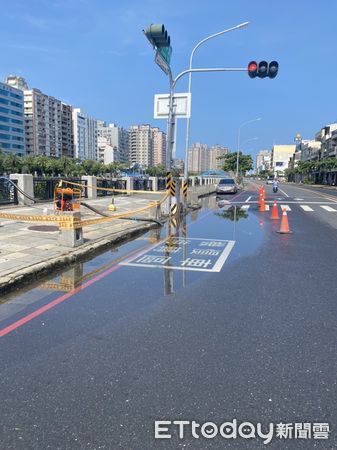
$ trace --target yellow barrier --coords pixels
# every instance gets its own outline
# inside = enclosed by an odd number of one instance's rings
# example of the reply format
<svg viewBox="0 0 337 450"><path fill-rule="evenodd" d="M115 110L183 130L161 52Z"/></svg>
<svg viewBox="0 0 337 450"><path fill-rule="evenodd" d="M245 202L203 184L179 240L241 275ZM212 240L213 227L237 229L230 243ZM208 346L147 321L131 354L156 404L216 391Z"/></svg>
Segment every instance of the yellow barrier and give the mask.
<svg viewBox="0 0 337 450"><path fill-rule="evenodd" d="M83 189L87 188L106 191L114 193L114 192L125 193L135 193L156 194L163 194L163 191L154 191L134 190L122 189L110 188L106 188L88 185L67 181L61 180L62 183L66 183L75 186L79 186L83 188Z"/></svg>
<svg viewBox="0 0 337 450"><path fill-rule="evenodd" d="M17 221L36 222L57 222L60 229L74 229L97 224L99 223L103 223L122 218L126 218L136 213L142 212L161 205L167 198L169 194L165 194L161 200L151 202L150 204L144 207L135 209L124 213L120 213L113 215L109 217L104 217L93 219L88 219L82 220L78 218L70 216L58 215L28 215L5 213L0 213L0 218Z"/></svg>

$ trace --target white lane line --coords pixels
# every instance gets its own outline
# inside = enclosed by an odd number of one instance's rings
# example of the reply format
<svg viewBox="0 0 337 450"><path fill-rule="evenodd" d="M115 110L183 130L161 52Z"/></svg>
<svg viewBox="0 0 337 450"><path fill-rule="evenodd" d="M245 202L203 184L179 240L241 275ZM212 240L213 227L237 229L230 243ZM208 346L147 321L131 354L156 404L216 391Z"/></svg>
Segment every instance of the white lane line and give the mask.
<svg viewBox="0 0 337 450"><path fill-rule="evenodd" d="M321 205L320 206L321 208L329 212L337 212L337 210L329 206Z"/></svg>
<svg viewBox="0 0 337 450"><path fill-rule="evenodd" d="M279 188L279 191L283 193L286 197L290 197L289 196L286 192Z"/></svg>
<svg viewBox="0 0 337 450"><path fill-rule="evenodd" d="M310 212L314 211L312 208L306 205L300 205L301 208L305 211Z"/></svg>
<svg viewBox="0 0 337 450"><path fill-rule="evenodd" d="M250 206L251 205L247 205L245 204L241 206L241 209L246 210L248 210Z"/></svg>
<svg viewBox="0 0 337 450"><path fill-rule="evenodd" d="M287 211L291 211L291 207L290 209L289 205L285 205L281 204L280 206L282 210L285 209Z"/></svg>
<svg viewBox="0 0 337 450"><path fill-rule="evenodd" d="M249 196L246 200L245 202L249 202L249 201L252 197L253 196Z"/></svg>

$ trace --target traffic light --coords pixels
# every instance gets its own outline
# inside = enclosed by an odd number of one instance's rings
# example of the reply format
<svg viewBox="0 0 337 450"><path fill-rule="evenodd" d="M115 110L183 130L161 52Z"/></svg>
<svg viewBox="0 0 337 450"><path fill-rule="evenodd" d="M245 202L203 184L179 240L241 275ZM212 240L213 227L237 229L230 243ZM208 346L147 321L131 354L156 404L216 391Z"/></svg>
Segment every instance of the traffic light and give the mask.
<svg viewBox="0 0 337 450"><path fill-rule="evenodd" d="M248 65L248 73L249 77L253 78L257 77L262 78L268 77L271 78L275 78L278 72L278 69L279 65L277 61L273 61L268 64L268 62L266 61L262 61L258 63L255 61L251 61Z"/></svg>
<svg viewBox="0 0 337 450"><path fill-rule="evenodd" d="M146 36L152 45L157 48L170 47L170 37L167 32L163 24L152 24L148 26L144 32Z"/></svg>

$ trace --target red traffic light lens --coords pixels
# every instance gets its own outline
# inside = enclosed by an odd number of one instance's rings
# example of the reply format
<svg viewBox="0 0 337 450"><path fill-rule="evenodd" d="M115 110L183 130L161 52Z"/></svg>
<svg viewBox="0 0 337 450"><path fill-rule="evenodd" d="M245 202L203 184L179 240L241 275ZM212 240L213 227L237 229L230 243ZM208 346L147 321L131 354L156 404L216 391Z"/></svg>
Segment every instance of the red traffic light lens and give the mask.
<svg viewBox="0 0 337 450"><path fill-rule="evenodd" d="M253 62L249 64L248 67L248 71L256 71L257 69L257 63Z"/></svg>

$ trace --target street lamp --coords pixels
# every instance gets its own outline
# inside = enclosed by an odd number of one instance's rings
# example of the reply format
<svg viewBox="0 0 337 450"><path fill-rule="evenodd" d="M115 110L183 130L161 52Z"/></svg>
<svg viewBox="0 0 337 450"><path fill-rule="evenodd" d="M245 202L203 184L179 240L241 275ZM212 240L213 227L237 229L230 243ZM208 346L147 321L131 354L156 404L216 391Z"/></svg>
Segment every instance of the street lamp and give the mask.
<svg viewBox="0 0 337 450"><path fill-rule="evenodd" d="M189 73L188 89L188 93L191 93L192 74L192 70L193 58L195 51L203 44L209 40L216 37L221 35L247 26L250 22L244 22L236 26L221 31L211 35L203 39L199 42L196 45L193 49L190 56L189 67L190 72ZM187 118L186 132L185 153L184 177L186 181L188 178L188 150L189 146L190 124L190 118Z"/></svg>
<svg viewBox="0 0 337 450"><path fill-rule="evenodd" d="M237 152L236 171L236 177L238 180L239 170L239 158L240 144L240 140L241 128L246 125L254 122L262 120L262 118L257 118L245 122L240 125L238 131L238 145ZM254 137L252 140L256 140Z"/></svg>

